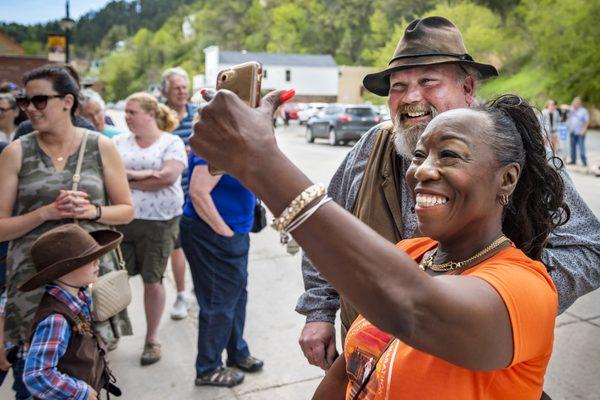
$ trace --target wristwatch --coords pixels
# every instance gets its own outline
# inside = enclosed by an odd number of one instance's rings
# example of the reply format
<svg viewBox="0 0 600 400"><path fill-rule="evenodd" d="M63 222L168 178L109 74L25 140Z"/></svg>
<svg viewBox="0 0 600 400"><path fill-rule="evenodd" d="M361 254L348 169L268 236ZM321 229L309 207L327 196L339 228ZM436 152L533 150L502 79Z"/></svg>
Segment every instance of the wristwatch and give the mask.
<svg viewBox="0 0 600 400"><path fill-rule="evenodd" d="M102 215L102 209L100 205L94 204L94 205L96 209L96 215L95 217L90 219L90 221L96 221L100 219Z"/></svg>

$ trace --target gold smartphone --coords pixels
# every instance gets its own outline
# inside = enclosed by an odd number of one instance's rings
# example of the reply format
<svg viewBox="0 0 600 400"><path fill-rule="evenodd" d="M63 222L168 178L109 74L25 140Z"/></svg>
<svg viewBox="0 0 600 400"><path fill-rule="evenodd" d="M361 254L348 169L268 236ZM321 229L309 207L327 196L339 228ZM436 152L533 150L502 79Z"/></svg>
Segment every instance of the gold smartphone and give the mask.
<svg viewBox="0 0 600 400"><path fill-rule="evenodd" d="M220 71L217 76L216 90L225 89L230 90L249 106L254 108L258 106L260 101L260 95L262 76L262 67L260 63L256 62L247 62ZM222 175L225 171L221 171L209 164L208 168L211 175Z"/></svg>

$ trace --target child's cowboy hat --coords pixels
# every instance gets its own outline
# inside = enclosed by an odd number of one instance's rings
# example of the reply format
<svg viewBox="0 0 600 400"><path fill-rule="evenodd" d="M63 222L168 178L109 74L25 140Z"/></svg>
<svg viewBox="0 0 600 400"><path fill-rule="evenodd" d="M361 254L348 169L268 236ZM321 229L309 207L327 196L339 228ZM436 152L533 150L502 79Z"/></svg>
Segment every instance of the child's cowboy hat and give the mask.
<svg viewBox="0 0 600 400"><path fill-rule="evenodd" d="M31 254L37 273L26 282L18 288L22 291L30 291L53 281L89 263L116 248L123 238L122 234L116 231L107 229L94 231L89 233L76 224L64 224L41 235L33 244L31 248Z"/></svg>

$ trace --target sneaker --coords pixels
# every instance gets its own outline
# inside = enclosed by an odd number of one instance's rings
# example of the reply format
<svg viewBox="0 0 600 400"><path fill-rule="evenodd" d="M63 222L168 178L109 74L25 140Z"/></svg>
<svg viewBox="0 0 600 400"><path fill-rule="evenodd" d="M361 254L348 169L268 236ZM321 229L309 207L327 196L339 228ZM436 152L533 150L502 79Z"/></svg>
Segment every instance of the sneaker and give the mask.
<svg viewBox="0 0 600 400"><path fill-rule="evenodd" d="M244 379L244 374L241 372L231 368L221 367L215 370L204 374L196 378L195 383L196 386L211 386L226 387L230 388L234 386L238 385L242 383Z"/></svg>
<svg viewBox="0 0 600 400"><path fill-rule="evenodd" d="M155 343L145 342L144 349L142 353L140 361L142 366L150 365L155 363L159 361L161 357L161 346L159 343Z"/></svg>
<svg viewBox="0 0 600 400"><path fill-rule="evenodd" d="M183 296L178 295L171 312L171 319L176 320L180 320L185 319L188 315L188 311L191 306L190 302Z"/></svg>
<svg viewBox="0 0 600 400"><path fill-rule="evenodd" d="M252 373L259 371L263 368L264 362L252 356L248 356L243 360L239 362L235 363L227 361L227 367L236 367L243 371Z"/></svg>
<svg viewBox="0 0 600 400"><path fill-rule="evenodd" d="M118 346L119 338L114 338L107 343L106 342L107 351L110 351L108 352L115 350Z"/></svg>

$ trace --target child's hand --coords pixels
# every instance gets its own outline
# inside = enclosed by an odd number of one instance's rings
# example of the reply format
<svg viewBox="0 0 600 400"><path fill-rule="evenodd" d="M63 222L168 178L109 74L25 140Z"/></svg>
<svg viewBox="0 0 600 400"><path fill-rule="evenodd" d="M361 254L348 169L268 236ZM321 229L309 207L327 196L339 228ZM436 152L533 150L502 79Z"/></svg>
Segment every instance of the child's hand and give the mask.
<svg viewBox="0 0 600 400"><path fill-rule="evenodd" d="M89 387L89 394L87 400L98 400L98 395L96 391L91 387Z"/></svg>
<svg viewBox="0 0 600 400"><path fill-rule="evenodd" d="M11 365L8 361L6 356L6 352L2 345L2 348L0 348L0 370L7 371L11 366Z"/></svg>

